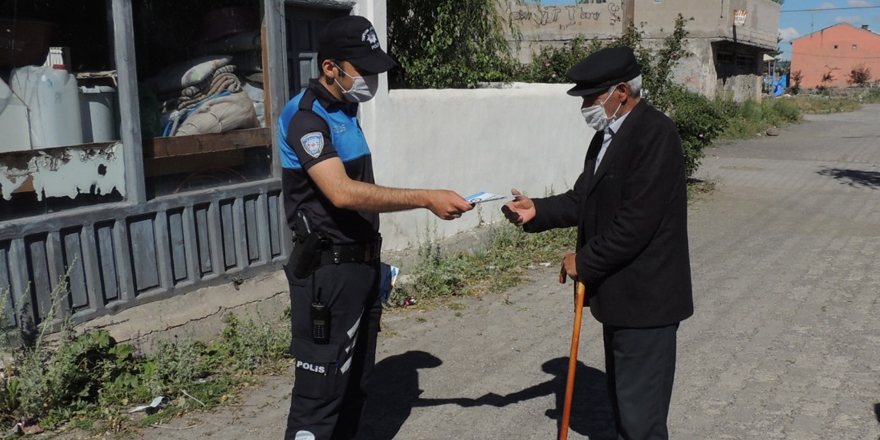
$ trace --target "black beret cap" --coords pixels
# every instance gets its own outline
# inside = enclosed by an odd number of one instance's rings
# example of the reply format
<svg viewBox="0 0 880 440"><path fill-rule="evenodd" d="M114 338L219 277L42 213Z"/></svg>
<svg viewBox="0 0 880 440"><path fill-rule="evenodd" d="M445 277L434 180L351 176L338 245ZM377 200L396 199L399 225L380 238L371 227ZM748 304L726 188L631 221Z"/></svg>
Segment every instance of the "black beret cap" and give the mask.
<svg viewBox="0 0 880 440"><path fill-rule="evenodd" d="M615 84L628 81L639 76L641 72L633 51L626 47L617 47L613 48L604 48L593 53L583 60L574 65L566 74L567 78L577 84L566 93L572 96L584 96L605 91Z"/></svg>
<svg viewBox="0 0 880 440"><path fill-rule="evenodd" d="M382 50L375 30L371 22L364 17L352 15L337 18L330 21L324 28L319 37L319 51L327 58L339 61L348 61L358 68L370 73L376 74L385 72L396 66L394 60Z"/></svg>

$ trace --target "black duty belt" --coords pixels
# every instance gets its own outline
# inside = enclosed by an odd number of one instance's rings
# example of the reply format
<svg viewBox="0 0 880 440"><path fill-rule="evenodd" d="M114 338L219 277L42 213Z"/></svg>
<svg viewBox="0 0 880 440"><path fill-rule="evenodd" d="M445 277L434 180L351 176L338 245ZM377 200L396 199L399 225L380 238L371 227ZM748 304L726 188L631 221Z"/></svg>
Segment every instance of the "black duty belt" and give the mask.
<svg viewBox="0 0 880 440"><path fill-rule="evenodd" d="M380 257L381 247L381 237L372 243L360 244L332 245L321 253L321 265L348 263L361 263L373 261Z"/></svg>

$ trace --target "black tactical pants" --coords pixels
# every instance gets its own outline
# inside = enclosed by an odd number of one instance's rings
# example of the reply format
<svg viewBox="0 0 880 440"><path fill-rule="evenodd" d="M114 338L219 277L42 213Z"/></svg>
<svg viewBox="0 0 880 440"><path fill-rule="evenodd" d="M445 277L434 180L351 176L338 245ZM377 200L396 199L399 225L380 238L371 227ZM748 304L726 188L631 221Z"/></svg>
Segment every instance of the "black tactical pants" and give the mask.
<svg viewBox="0 0 880 440"><path fill-rule="evenodd" d="M382 309L379 299L378 285L380 276L379 260L367 263L332 264L323 266L305 279L296 279L289 268L285 267L290 286L292 343L291 352L295 360L295 376L285 440L351 440L359 435L367 382L375 362L376 347ZM314 343L309 306L318 299L330 309L330 341L323 344Z"/></svg>

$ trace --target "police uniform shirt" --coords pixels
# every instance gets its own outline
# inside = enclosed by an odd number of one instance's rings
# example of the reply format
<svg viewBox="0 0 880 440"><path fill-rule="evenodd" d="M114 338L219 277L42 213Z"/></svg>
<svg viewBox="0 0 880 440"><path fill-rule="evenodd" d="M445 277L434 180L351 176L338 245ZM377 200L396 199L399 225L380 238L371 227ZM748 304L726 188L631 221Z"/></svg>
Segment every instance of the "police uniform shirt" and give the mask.
<svg viewBox="0 0 880 440"><path fill-rule="evenodd" d="M312 79L307 87L286 105L279 119L279 139L281 159L283 168L282 181L287 220L292 229L295 211L299 208L306 213L313 229L327 232L335 244L364 243L373 241L378 237L379 215L375 213L361 212L337 208L323 195L307 173L309 168L329 158L338 157L342 160L347 176L353 180L369 183L374 183L371 155L365 138L357 119L357 104L339 101L316 80ZM300 101L313 99L311 110L300 110Z"/></svg>

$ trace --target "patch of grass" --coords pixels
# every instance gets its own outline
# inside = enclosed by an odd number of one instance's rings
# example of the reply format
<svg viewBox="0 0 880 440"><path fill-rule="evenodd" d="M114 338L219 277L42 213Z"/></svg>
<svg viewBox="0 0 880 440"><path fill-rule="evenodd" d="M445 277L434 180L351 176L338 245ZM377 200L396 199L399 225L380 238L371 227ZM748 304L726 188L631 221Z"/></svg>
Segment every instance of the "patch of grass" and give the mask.
<svg viewBox="0 0 880 440"><path fill-rule="evenodd" d="M716 182L711 179L702 180L692 179L688 183L687 189L688 191L688 200L692 201L697 199L702 196L712 194L716 188Z"/></svg>
<svg viewBox="0 0 880 440"><path fill-rule="evenodd" d="M466 308L463 304L459 303L452 303L448 305L449 309L454 310L462 310Z"/></svg>
<svg viewBox="0 0 880 440"><path fill-rule="evenodd" d="M869 104L873 104L880 103L880 88L871 88L859 96L859 101L863 103Z"/></svg>
<svg viewBox="0 0 880 440"><path fill-rule="evenodd" d="M809 97L799 97L790 99L803 113L810 114L825 114L855 111L861 109L861 104L858 100L851 98L815 96ZM880 103L880 92L873 94L871 99L877 99Z"/></svg>
<svg viewBox="0 0 880 440"><path fill-rule="evenodd" d="M796 102L800 99L784 98L775 98L773 99L765 99L759 103L754 101L748 101L740 103L716 99L714 105L724 116L726 122L721 133L721 138L736 139L748 138L765 131L771 127L780 127L802 121L802 110Z"/></svg>
<svg viewBox="0 0 880 440"><path fill-rule="evenodd" d="M77 335L70 322L65 322L51 344L48 338L49 328L67 296L66 276L61 279L52 293L52 300L48 313L33 330L19 332L36 335L29 343L19 341L10 333L1 333L0 358L5 360L0 377L0 423L11 425L15 423L38 424L44 429L53 430L67 424L71 428L122 434L136 427L127 414L127 407L148 402L157 396L167 396L171 405L141 421L141 427L196 409L209 409L228 401L232 392L245 384L254 384L254 373L283 371L290 339L285 322L259 318L242 320L231 314L225 317L225 326L221 338L207 345L189 338L158 341L150 354L141 353L132 345L119 343L106 331L97 329ZM20 310L16 310L20 322L27 322ZM4 328L13 327L8 323L2 322ZM0 317L6 315L0 306Z"/></svg>
<svg viewBox="0 0 880 440"><path fill-rule="evenodd" d="M410 271L413 277L411 281L395 288L388 303L394 306L400 305L406 297L414 297L422 307L426 302L441 301L450 298L492 292L501 292L522 282L529 264L549 261L558 263L566 251L574 248L576 241L576 232L574 228L552 230L536 234L529 234L512 225L499 223L486 226L486 240L483 245L466 252L446 253L437 239L429 238L420 245L418 261Z"/></svg>

